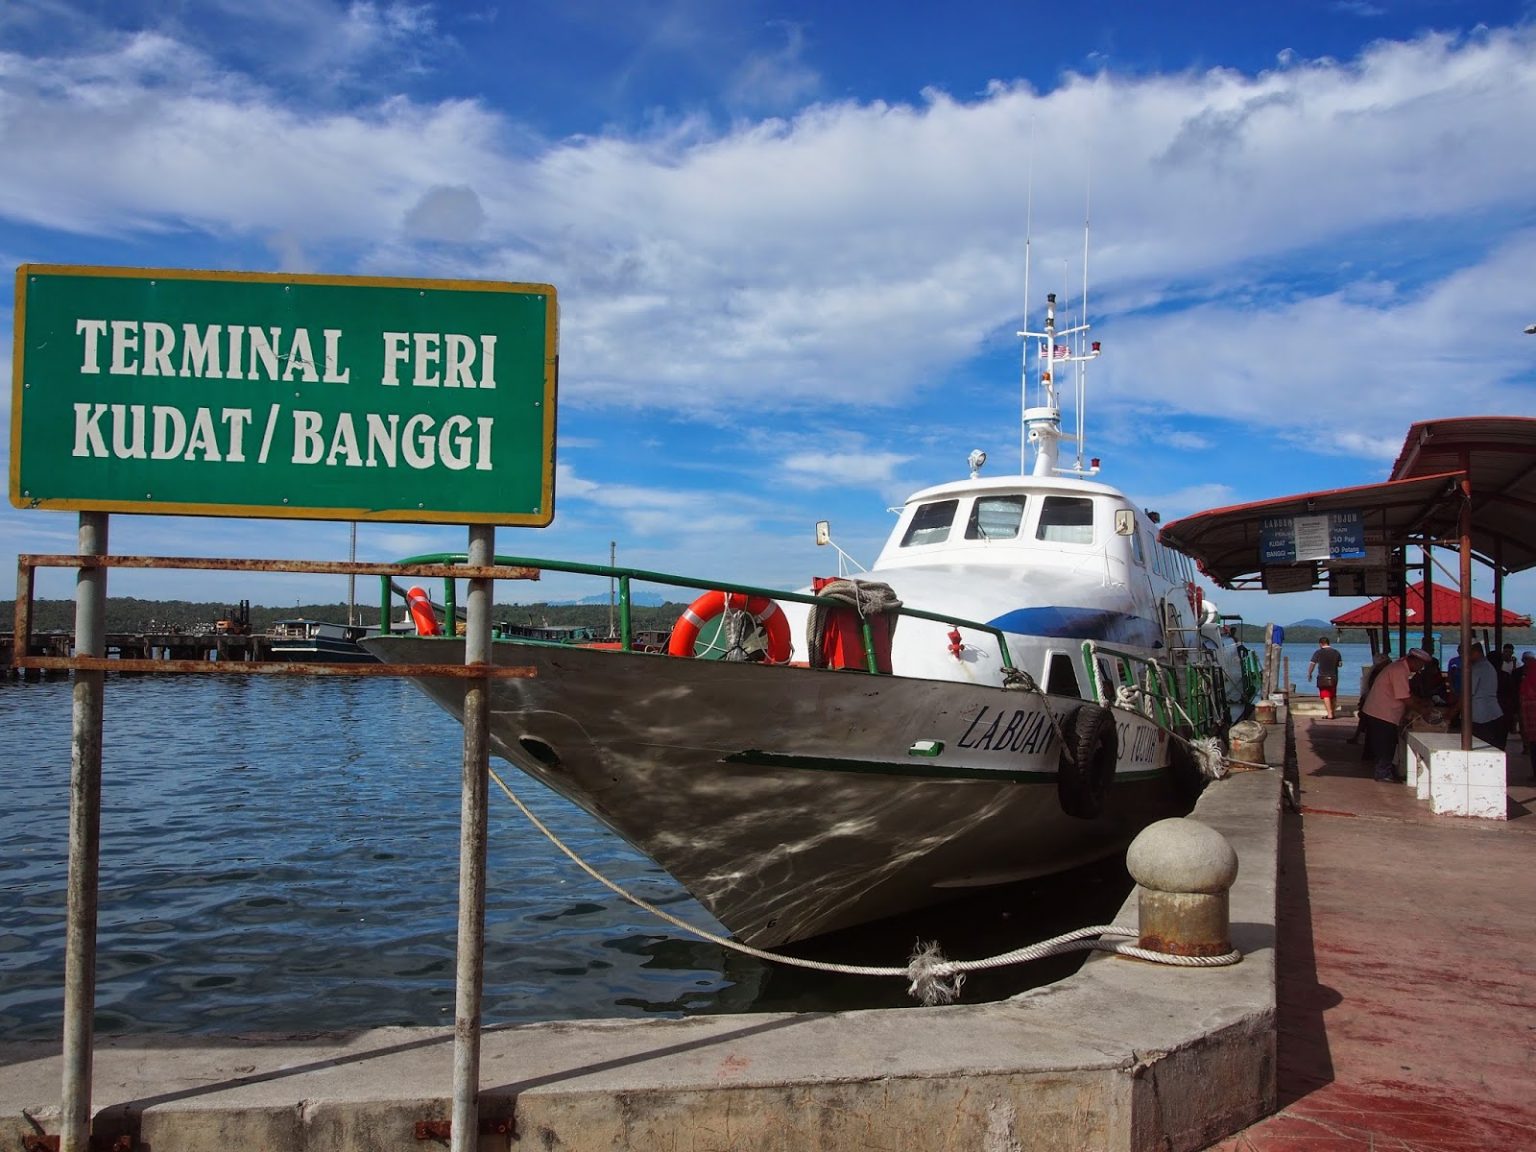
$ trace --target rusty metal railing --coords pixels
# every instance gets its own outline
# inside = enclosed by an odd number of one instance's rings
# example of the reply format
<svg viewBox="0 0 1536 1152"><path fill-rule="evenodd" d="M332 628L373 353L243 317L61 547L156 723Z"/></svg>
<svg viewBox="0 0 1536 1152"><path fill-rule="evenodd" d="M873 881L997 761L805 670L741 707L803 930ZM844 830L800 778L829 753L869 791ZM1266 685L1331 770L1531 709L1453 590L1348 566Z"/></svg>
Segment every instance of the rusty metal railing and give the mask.
<svg viewBox="0 0 1536 1152"><path fill-rule="evenodd" d="M541 569L524 565L469 565L461 563L385 563L106 555L26 554L18 555L12 667L18 670L189 673L215 675L267 675L426 676L463 679L485 678L500 679L532 678L532 667L482 665L307 662L117 658L93 655L47 656L30 654L36 570L44 568L68 568L83 571L118 569L147 569L378 576L386 580L392 577L503 580L538 580ZM387 619L382 619L381 631L387 630Z"/></svg>

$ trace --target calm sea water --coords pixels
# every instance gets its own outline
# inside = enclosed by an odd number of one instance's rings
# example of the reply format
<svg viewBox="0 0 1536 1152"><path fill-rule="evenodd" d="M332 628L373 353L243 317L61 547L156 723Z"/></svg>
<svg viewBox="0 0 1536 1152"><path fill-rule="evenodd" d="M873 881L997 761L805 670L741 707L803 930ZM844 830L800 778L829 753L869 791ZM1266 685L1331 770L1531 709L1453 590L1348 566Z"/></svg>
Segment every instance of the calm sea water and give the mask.
<svg viewBox="0 0 1536 1152"><path fill-rule="evenodd" d="M112 676L106 687L96 1027L99 1033L228 1033L453 1023L461 728L407 682L387 679ZM681 935L587 878L532 829L493 785L491 797L485 998L485 1022L905 1005L905 982L808 973L758 961ZM16 1039L56 1039L61 1028L72 686L57 681L0 683L0 789L8 799L9 818L0 823L0 1035ZM807 955L857 964L902 965L915 937L937 938L955 958L988 955L1112 917L1131 886L1118 857L1060 884L1025 887L804 946ZM546 823L601 870L639 895L707 929L719 926L666 874L572 805L496 760L493 766ZM995 999L1066 975L1082 961L1077 954L972 978L965 1000Z"/></svg>
<svg viewBox="0 0 1536 1152"><path fill-rule="evenodd" d="M1361 670L1370 666L1372 657L1369 644L1352 644L1343 643L1332 645L1344 658L1339 671L1339 689L1342 696L1354 696L1358 693ZM1289 662L1290 683L1295 685L1297 693L1301 695L1316 695L1316 685L1307 683L1307 668L1313 654L1319 646L1315 643L1296 643L1288 642L1283 645L1284 656Z"/></svg>

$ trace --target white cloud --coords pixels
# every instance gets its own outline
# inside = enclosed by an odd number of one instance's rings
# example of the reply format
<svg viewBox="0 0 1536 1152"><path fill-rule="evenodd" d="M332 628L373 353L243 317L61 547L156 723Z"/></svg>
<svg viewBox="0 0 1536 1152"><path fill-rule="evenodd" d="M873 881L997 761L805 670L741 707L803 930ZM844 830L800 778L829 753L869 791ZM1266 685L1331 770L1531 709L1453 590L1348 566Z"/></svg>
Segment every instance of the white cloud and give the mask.
<svg viewBox="0 0 1536 1152"><path fill-rule="evenodd" d="M1138 478L1167 516L1302 486L1266 477L1250 445L1353 465L1360 483L1381 478L1413 416L1532 410L1529 271L1536 263L1528 206L1536 165L1527 137L1536 95L1536 29L1377 42L1352 61L1286 59L1257 77L1226 70L1065 77L1052 91L999 81L971 100L932 90L907 103L840 101L793 107L819 84L797 28L766 54L736 47L711 62L702 3L640 4L620 17L645 31L618 80L673 60L739 80L738 99L785 113L718 128L696 111L658 112L643 133L610 130L543 142L490 99L427 99L410 79L455 49L422 4L227 3L225 21L270 21L271 37L252 47L173 21L118 34L68 13L74 33L45 54L0 50L0 147L15 178L0 183L0 223L16 229L4 243L21 260L55 240L261 262L288 269L550 281L561 291L561 447L606 446L558 473L559 524L538 540L591 552L613 538L679 540L649 557L659 568L729 558L749 533L770 542L754 569L784 573L806 522L828 509L876 545L904 485L958 477L966 449L1017 447L1017 407L999 401L981 418L961 411L984 392L971 378L983 363L1009 402L1023 294L1025 202L1033 196L1032 296L1055 289L1070 310L1081 289L1083 216L1092 167L1092 300L1107 355L1093 370L1092 434L1125 455L1156 459ZM375 528L367 536L390 555L434 550L462 534ZM626 414L625 445L655 444L632 483L612 463L614 414ZM574 5L596 31L610 6ZM319 530L296 529L284 539L324 546ZM1199 488L1179 466L1223 478Z"/></svg>
<svg viewBox="0 0 1536 1152"><path fill-rule="evenodd" d="M1048 94L1001 84L970 103L931 91L920 105L832 103L714 134L692 119L646 138L576 137L528 155L506 116L471 100L423 104L402 95L338 111L304 109L163 34L143 33L102 52L2 60L0 142L20 179L0 190L0 215L49 228L126 236L175 230L267 237L286 263L347 250L368 271L452 265L470 274L549 280L562 288L566 401L691 407L698 392L782 408L802 402L896 405L980 348L988 333L1018 316L1029 139L1035 132L1035 283L1067 291L1079 278L1082 199L1091 152L1099 243L1093 262L1097 299L1160 302L1241 279L1262 286L1265 260L1331 243L1352 251L1379 229L1505 210L1536 184L1536 157L1522 134L1536 100L1536 34L1521 28L1458 41L1441 35L1372 46L1356 63L1301 62L1253 78L1222 70L1170 76L1071 78ZM1466 363L1466 343L1455 327L1421 328L1413 295L1370 310L1348 289L1238 317L1216 303L1185 315L1180 335L1248 323L1273 351L1282 325L1338 334L1322 354L1229 358L1199 403L1233 419L1252 420L1274 388L1336 394L1348 357L1341 312L1394 338L1348 382L1363 397L1435 392L1441 382L1411 365ZM347 11L354 51L407 35L427 18L418 7L357 4ZM412 237L465 245L456 257L412 251ZM1331 419L1322 403L1297 415L1321 428ZM1194 403L1191 393L1165 388L1161 398L1175 407ZM1343 281L1377 284L1367 268Z"/></svg>

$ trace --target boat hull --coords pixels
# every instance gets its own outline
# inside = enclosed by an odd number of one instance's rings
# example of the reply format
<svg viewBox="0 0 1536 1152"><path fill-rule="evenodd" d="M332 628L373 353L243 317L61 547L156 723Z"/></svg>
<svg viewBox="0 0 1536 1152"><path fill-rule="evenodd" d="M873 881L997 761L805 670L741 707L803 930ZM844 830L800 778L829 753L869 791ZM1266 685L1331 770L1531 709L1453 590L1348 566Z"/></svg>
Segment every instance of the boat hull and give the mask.
<svg viewBox="0 0 1536 1152"><path fill-rule="evenodd" d="M496 664L529 666L532 677L493 679L490 723L492 751L585 809L666 869L740 940L768 948L937 903L962 891L1060 871L1117 851L1146 823L1176 811L1179 802L1162 769L1167 750L1154 725L1135 713L1114 710L1119 757L1103 815L1091 820L1067 816L1058 798L1059 739L1041 695L980 685L593 650L497 643ZM461 662L462 640L400 637L368 639L364 646L389 663ZM417 681L439 705L462 719L463 681L424 677ZM1063 718L1083 702L1051 698L1050 711Z"/></svg>

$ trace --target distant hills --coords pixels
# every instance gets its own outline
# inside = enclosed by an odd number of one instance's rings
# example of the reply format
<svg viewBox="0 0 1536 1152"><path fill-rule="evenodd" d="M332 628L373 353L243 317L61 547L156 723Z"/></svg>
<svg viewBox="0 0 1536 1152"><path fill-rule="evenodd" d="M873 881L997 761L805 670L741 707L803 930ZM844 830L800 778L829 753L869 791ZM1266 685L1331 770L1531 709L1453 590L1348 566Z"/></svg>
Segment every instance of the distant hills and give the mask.
<svg viewBox="0 0 1536 1152"><path fill-rule="evenodd" d="M548 601L547 605L554 607L599 605L606 606L610 603L610 596L604 592L573 600ZM667 602L661 594L645 590L633 590L630 596L631 604L658 607Z"/></svg>
<svg viewBox="0 0 1536 1152"><path fill-rule="evenodd" d="M235 609L226 603L146 600L129 597L108 597L105 624L108 633L199 632L211 630L215 622L234 618ZM604 593L577 600L526 604L495 604L492 609L492 622L591 628L605 634L616 611ZM346 624L349 607L344 602L280 607L249 606L250 626L254 632L268 632L275 621L300 618ZM669 630L686 602L668 601L652 590L636 590L630 603L633 627L643 630ZM1284 626L1287 644L1309 644L1325 633L1336 643L1366 643L1369 637L1363 629L1343 629L1310 617ZM32 628L36 632L68 632L74 628L75 601L38 599L33 602ZM1502 638L1522 647L1536 643L1536 629L1506 629ZM371 628L378 624L378 605L358 602L355 621ZM1246 623L1240 626L1240 639L1250 644L1263 642L1265 627ZM14 619L14 601L0 601L0 622ZM1453 643L1452 629L1441 628L1442 639ZM396 620L404 615L397 602ZM678 589L679 596L688 596L687 590Z"/></svg>
<svg viewBox="0 0 1536 1152"><path fill-rule="evenodd" d="M217 621L236 619L236 608L226 603L173 600L160 601L108 596L105 617L105 630L110 633L210 632ZM491 615L493 621L555 626L585 626L606 632L611 612L607 595L566 603L494 604ZM249 606L249 625L254 632L265 633L279 620L306 619L343 624L348 622L348 605L343 602L275 607ZM75 620L74 600L34 599L31 627L35 633L72 631ZM637 629L669 629L684 605L663 603L659 596L633 597L631 617ZM378 626L378 603L357 603L355 621L369 627ZM0 601L0 620L7 621L14 619L14 601ZM397 600L396 620L401 618L404 610Z"/></svg>

